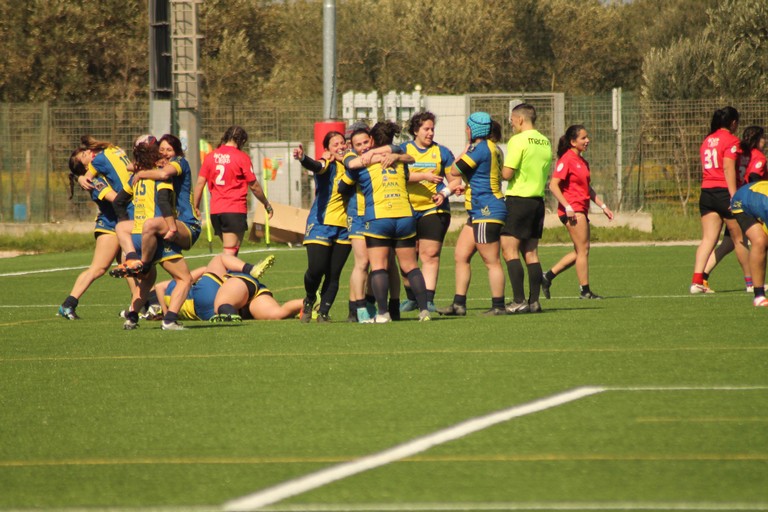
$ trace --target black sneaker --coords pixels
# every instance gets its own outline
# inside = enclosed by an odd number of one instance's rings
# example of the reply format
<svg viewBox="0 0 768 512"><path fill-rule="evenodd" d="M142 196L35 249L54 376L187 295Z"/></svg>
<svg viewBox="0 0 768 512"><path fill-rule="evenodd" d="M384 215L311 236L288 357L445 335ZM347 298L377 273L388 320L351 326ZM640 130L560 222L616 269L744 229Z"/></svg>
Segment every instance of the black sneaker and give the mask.
<svg viewBox="0 0 768 512"><path fill-rule="evenodd" d="M314 304L305 298L303 302L303 306L302 310L300 314L300 319L301 323L310 323L312 319L313 306Z"/></svg>
<svg viewBox="0 0 768 512"><path fill-rule="evenodd" d="M242 317L237 314L216 314L209 319L209 322L214 323L242 323ZM165 322L162 324L165 325Z"/></svg>
<svg viewBox="0 0 768 512"><path fill-rule="evenodd" d="M466 316L466 306L460 305L453 302L450 306L442 308L437 308L437 313L441 315L448 316Z"/></svg>
<svg viewBox="0 0 768 512"><path fill-rule="evenodd" d="M79 320L80 318L76 313L75 309L67 307L61 306L60 305L57 315L69 320Z"/></svg>
<svg viewBox="0 0 768 512"><path fill-rule="evenodd" d="M546 273L543 273L542 278L541 286L541 290L547 300L551 298L550 288L552 283L546 276Z"/></svg>
<svg viewBox="0 0 768 512"><path fill-rule="evenodd" d="M138 322L134 322L130 319L126 319L123 325L123 329L126 330L133 330L137 329L139 325Z"/></svg>
<svg viewBox="0 0 768 512"><path fill-rule="evenodd" d="M582 299L587 299L600 300L604 298L590 291L588 292L581 292L579 298Z"/></svg>
<svg viewBox="0 0 768 512"><path fill-rule="evenodd" d="M507 314L515 314L528 313L531 311L528 302L515 303L517 302L510 302L505 305L505 310Z"/></svg>
<svg viewBox="0 0 768 512"><path fill-rule="evenodd" d="M358 321L357 314L356 310L355 312L350 312L346 320L347 323L357 323Z"/></svg>
<svg viewBox="0 0 768 512"><path fill-rule="evenodd" d="M327 313L319 313L317 317L317 323L329 323L332 321Z"/></svg>
<svg viewBox="0 0 768 512"><path fill-rule="evenodd" d="M532 313L540 313L543 311L539 301L529 302L529 312Z"/></svg>
<svg viewBox="0 0 768 512"><path fill-rule="evenodd" d="M482 313L483 316L497 316L506 315L507 313L506 309L501 307L491 307L490 309Z"/></svg>

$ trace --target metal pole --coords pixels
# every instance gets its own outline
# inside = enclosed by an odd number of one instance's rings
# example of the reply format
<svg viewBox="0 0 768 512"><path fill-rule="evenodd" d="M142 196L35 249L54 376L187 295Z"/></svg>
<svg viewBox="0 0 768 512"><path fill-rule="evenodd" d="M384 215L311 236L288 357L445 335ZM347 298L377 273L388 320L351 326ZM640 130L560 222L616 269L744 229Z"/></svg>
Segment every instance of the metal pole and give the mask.
<svg viewBox="0 0 768 512"><path fill-rule="evenodd" d="M336 4L335 0L324 0L323 17L323 79L324 101L324 108L323 112L326 120L332 120L337 118L336 76Z"/></svg>
<svg viewBox="0 0 768 512"><path fill-rule="evenodd" d="M622 93L622 88L614 88L612 92L612 98L613 128L616 132L616 162L617 184L617 206L622 204L622 169L623 165L622 156L622 103L621 99Z"/></svg>

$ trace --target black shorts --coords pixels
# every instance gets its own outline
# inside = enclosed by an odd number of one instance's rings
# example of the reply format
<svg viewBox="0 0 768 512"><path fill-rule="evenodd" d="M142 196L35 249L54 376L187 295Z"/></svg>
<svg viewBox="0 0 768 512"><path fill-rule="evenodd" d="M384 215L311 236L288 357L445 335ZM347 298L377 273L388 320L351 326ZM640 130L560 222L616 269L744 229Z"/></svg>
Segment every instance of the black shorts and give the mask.
<svg viewBox="0 0 768 512"><path fill-rule="evenodd" d="M487 244L499 242L503 225L496 222L478 222L472 224L474 239L476 244Z"/></svg>
<svg viewBox="0 0 768 512"><path fill-rule="evenodd" d="M740 227L745 237L748 229L754 225L759 223L758 219L747 213L741 212L733 215ZM729 230L726 228L724 233L728 234Z"/></svg>
<svg viewBox="0 0 768 512"><path fill-rule="evenodd" d="M416 237L412 237L405 239L379 238L369 236L365 236L366 246L367 248L386 247L393 248L393 249L406 247L416 248Z"/></svg>
<svg viewBox="0 0 768 512"><path fill-rule="evenodd" d="M451 218L450 213L444 212L440 212L422 216L417 222L417 239L432 240L442 243L446 235L450 225Z"/></svg>
<svg viewBox="0 0 768 512"><path fill-rule="evenodd" d="M211 214L210 217L212 226L216 235L220 237L222 233L234 233L240 235L245 233L248 229L247 218L247 214L243 213L222 213L218 214Z"/></svg>
<svg viewBox="0 0 768 512"><path fill-rule="evenodd" d="M543 198L539 197L528 197L506 196L505 201L507 209L507 218L501 233L502 236L512 236L520 240L541 239L543 233L545 214L545 207Z"/></svg>
<svg viewBox="0 0 768 512"><path fill-rule="evenodd" d="M727 188L708 188L706 189L701 189L701 194L699 203L699 207L701 216L714 212L724 219L732 219L733 215L730 209L730 203L731 199L730 194Z"/></svg>
<svg viewBox="0 0 768 512"><path fill-rule="evenodd" d="M558 217L560 221L563 225L567 225L569 217L566 215L560 215ZM590 222L589 219L588 215L585 215L586 219L588 223Z"/></svg>

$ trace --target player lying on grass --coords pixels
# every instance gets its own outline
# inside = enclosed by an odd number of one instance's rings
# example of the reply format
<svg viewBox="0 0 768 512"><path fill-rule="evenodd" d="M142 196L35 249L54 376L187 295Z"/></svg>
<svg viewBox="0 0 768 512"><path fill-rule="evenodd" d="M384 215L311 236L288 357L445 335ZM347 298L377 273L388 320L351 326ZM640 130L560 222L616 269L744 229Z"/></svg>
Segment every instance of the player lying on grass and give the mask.
<svg viewBox="0 0 768 512"><path fill-rule="evenodd" d="M255 266L229 254L221 254L212 258L207 265L192 271L194 283L179 313L179 319L196 320L208 320L214 322L238 322L244 319L275 320L295 317L301 309L302 301L297 299L281 305L275 300L271 293L259 279L275 260L274 256L269 256ZM162 308L166 308L170 301L169 295L176 286L175 281L164 281L156 285L155 289Z"/></svg>

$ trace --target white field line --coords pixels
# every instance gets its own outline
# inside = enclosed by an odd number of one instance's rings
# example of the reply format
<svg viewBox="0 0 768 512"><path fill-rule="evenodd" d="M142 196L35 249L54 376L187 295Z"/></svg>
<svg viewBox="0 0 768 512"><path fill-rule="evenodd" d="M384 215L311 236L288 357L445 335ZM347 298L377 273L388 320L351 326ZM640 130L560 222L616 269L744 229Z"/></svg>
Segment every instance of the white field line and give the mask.
<svg viewBox="0 0 768 512"><path fill-rule="evenodd" d="M711 503L681 502L513 502L465 503L412 503L341 505L310 504L293 506L268 507L263 510L279 512L437 512L460 511L703 511L768 511L768 503L739 503L733 502Z"/></svg>
<svg viewBox="0 0 768 512"><path fill-rule="evenodd" d="M64 267L45 269L5 273L0 273L0 277L24 276L28 275L48 273L75 270L80 270L87 269L88 265L84 266ZM277 249L260 249L244 251L240 251L239 254L250 254L270 252L274 252L296 250L289 248L281 248ZM201 254L197 255L184 256L188 260L204 258L209 259L216 255L214 254Z"/></svg>
<svg viewBox="0 0 768 512"><path fill-rule="evenodd" d="M620 387L584 386L469 420L366 457L333 466L224 503L224 510L228 512L242 512L256 510L328 484L417 454L436 446L468 435L515 418L539 412L590 396L609 391L632 392L667 391L743 391L768 390L768 386L636 386ZM397 511L510 510L691 510L712 511L768 510L768 503L658 503L622 502L618 503L566 503L426 504L364 505L358 507L345 505L332 506L269 507L269 510L304 512L343 511L377 512Z"/></svg>
<svg viewBox="0 0 768 512"><path fill-rule="evenodd" d="M580 387L561 393L479 417L470 419L450 427L391 448L353 461L336 465L277 485L225 503L225 510L235 512L255 510L291 497L317 488L338 480L361 473L422 452L441 444L458 439L500 423L522 416L535 413L605 391L603 387Z"/></svg>
<svg viewBox="0 0 768 512"><path fill-rule="evenodd" d="M730 511L739 512L753 512L768 511L768 503L719 502L715 503L697 502L488 502L459 502L455 503L408 503L386 504L369 503L365 504L316 504L284 505L264 508L265 511L282 512L436 512L481 511L638 511L685 511L718 512ZM221 507L191 506L182 507L105 507L38 509L7 509L3 512L221 512Z"/></svg>
<svg viewBox="0 0 768 512"><path fill-rule="evenodd" d="M673 295L633 295L620 297L623 299L647 299L651 300L668 299L687 299L691 298L691 294L677 294ZM14 276L18 276L66 270L80 270L88 267L71 267L66 268L32 271L22 273L8 274L0 274L0 277ZM61 304L36 304L26 305L0 304L0 309L7 308L46 308L57 307ZM551 301L580 299L578 295L554 297L543 304L545 305ZM489 297L468 297L467 302L479 302L488 303ZM119 305L122 303L115 303L107 304L88 304L89 307L103 307ZM448 303L452 298L448 296L443 297L439 297L437 303L443 302ZM711 300L713 295L701 295L702 299L692 299L695 300ZM344 290L348 287L342 286L339 290ZM275 272L273 269L269 272ZM730 298L734 295L728 295ZM611 300L611 297L606 298ZM709 297L705 299L702 297Z"/></svg>

